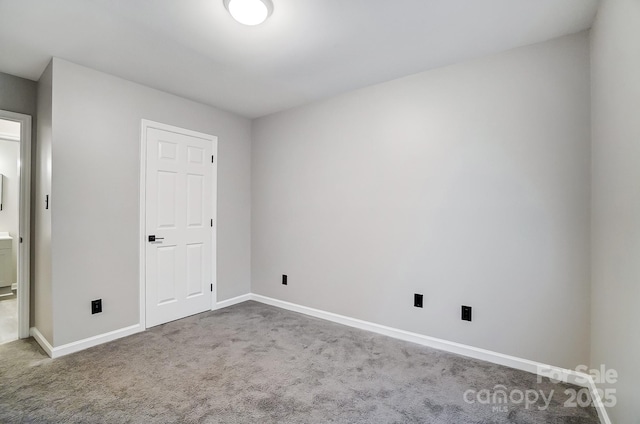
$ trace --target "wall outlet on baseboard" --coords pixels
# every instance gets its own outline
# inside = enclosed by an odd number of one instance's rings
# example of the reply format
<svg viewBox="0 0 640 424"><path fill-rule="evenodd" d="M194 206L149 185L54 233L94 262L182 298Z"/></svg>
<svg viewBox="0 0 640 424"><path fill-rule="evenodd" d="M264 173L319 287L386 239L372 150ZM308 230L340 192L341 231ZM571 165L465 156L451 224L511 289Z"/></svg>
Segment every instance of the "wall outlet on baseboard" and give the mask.
<svg viewBox="0 0 640 424"><path fill-rule="evenodd" d="M423 308L423 294L414 293L414 307L421 308Z"/></svg>
<svg viewBox="0 0 640 424"><path fill-rule="evenodd" d="M102 311L102 299L99 299L91 301L91 313L94 314L101 313Z"/></svg>
<svg viewBox="0 0 640 424"><path fill-rule="evenodd" d="M282 285L288 285L287 279L287 275L282 275Z"/></svg>
<svg viewBox="0 0 640 424"><path fill-rule="evenodd" d="M465 321L472 321L472 307L468 306L462 306L461 315L461 319Z"/></svg>

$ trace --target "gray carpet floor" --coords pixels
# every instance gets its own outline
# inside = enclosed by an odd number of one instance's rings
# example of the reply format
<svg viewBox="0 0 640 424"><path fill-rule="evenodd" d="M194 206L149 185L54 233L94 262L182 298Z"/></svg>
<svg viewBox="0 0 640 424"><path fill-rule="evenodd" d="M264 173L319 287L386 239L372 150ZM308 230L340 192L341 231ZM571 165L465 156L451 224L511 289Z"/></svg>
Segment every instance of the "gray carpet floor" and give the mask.
<svg viewBox="0 0 640 424"><path fill-rule="evenodd" d="M564 408L566 384L538 383L536 375L451 354L252 302L246 302L220 311L204 313L156 327L141 333L55 360L48 359L32 339L13 342L0 346L0 423L411 423L571 423L590 424L599 422L594 408ZM527 408L521 403L502 404L499 411L493 411L494 405L465 402L465 390L493 390L495 385L504 385L508 390L555 392L548 409L540 412L541 401Z"/></svg>

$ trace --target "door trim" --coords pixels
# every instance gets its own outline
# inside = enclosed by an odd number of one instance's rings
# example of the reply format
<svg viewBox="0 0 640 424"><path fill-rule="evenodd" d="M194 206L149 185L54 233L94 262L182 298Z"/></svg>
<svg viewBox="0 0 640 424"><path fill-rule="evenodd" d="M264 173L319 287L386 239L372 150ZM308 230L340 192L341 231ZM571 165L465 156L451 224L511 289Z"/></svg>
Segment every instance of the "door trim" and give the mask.
<svg viewBox="0 0 640 424"><path fill-rule="evenodd" d="M20 146L19 191L19 235L22 239L22 243L19 243L18 262L17 268L18 272L17 290L18 310L18 337L22 339L30 336L30 300L31 280L30 275L31 215L31 175L32 117L29 115L0 110L0 118L7 120L21 122Z"/></svg>
<svg viewBox="0 0 640 424"><path fill-rule="evenodd" d="M140 326L143 330L147 328L146 323L146 235L146 204L147 130L152 129L157 129L200 138L211 141L213 158L212 187L212 218L214 224L212 228L212 260L211 284L213 284L211 310L214 310L217 302L217 185L218 151L218 137L203 133L145 119L141 119L140 163L139 210L140 210L139 223L139 277L140 289L139 293L140 321Z"/></svg>

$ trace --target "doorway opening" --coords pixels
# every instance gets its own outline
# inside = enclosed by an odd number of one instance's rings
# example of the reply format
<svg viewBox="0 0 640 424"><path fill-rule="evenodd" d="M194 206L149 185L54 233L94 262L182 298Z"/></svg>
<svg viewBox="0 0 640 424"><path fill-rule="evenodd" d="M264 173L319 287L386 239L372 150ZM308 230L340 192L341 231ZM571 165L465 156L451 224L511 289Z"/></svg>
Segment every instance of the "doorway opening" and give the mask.
<svg viewBox="0 0 640 424"><path fill-rule="evenodd" d="M0 344L5 343L29 336L30 263L30 191L31 137L31 116L0 110Z"/></svg>

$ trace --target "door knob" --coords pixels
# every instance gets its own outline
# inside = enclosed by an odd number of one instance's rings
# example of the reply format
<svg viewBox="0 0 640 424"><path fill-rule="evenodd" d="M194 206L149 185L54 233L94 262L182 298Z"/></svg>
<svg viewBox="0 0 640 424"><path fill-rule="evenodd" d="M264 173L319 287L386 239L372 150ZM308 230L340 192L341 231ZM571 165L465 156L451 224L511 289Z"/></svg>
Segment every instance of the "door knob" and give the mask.
<svg viewBox="0 0 640 424"><path fill-rule="evenodd" d="M164 240L164 238L162 237L157 237L154 235L149 235L148 237L148 241L151 242L155 242L160 240Z"/></svg>

